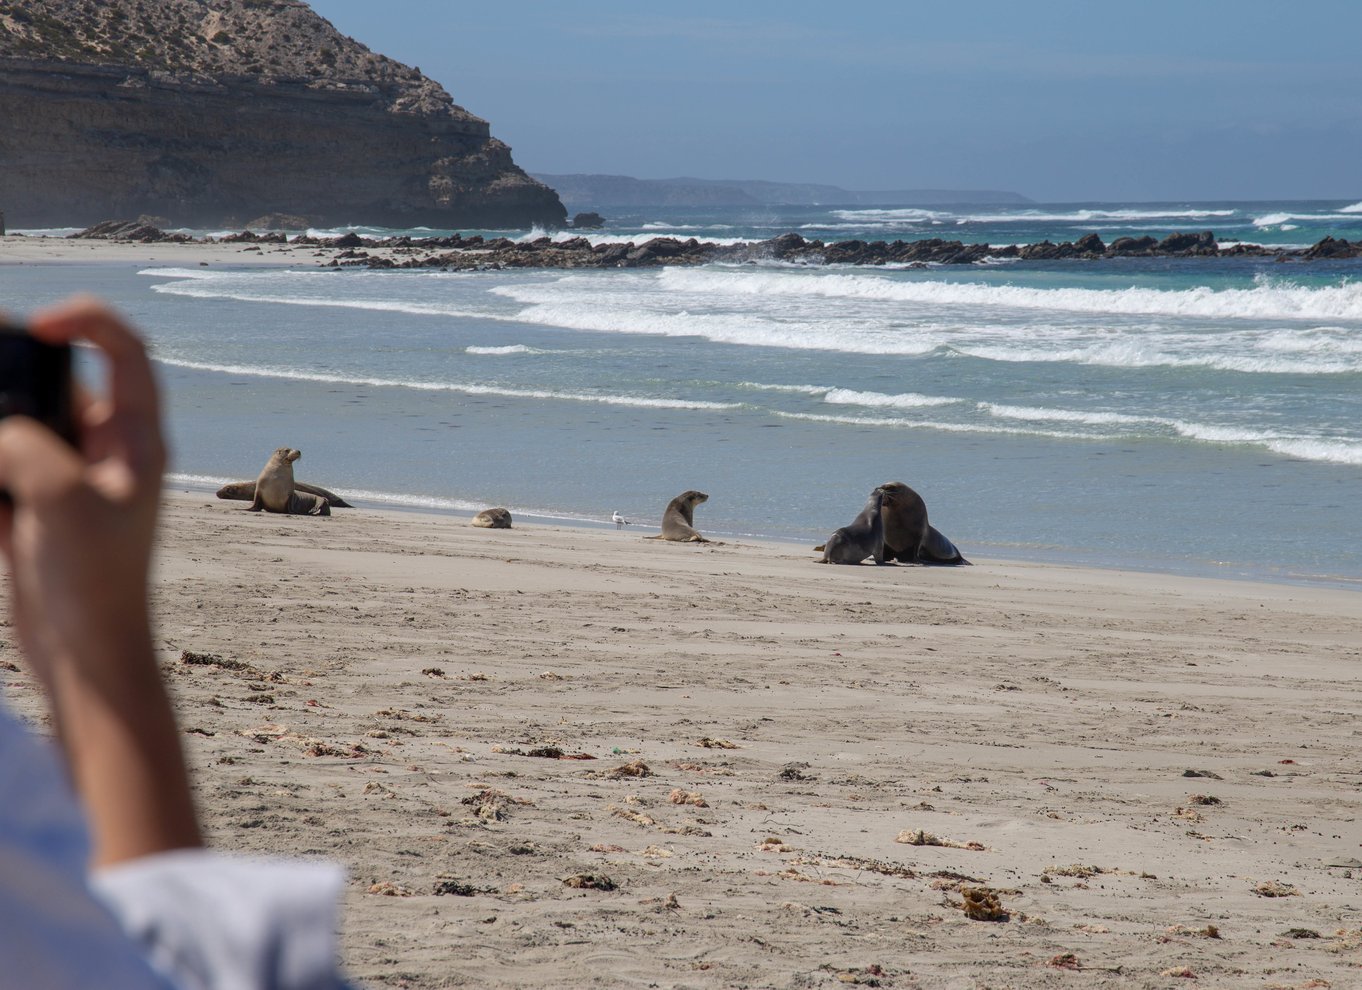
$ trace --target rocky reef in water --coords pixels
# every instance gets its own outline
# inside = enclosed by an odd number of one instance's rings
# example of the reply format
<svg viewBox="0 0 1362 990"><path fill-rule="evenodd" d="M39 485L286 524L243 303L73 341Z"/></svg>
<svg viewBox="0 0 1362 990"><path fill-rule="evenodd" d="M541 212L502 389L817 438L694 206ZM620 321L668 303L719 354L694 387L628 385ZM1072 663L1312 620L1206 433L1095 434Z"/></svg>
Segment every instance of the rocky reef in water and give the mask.
<svg viewBox="0 0 1362 990"><path fill-rule="evenodd" d="M490 135L489 123L458 106L439 84L343 35L300 0L0 0L0 204L11 226L76 225L102 217L148 215L162 219L162 226L236 227L261 214L286 213L320 226L361 223L387 226L498 227L562 226L566 213L555 192L517 168L506 145Z"/></svg>
<svg viewBox="0 0 1362 990"><path fill-rule="evenodd" d="M461 270L615 268L631 268L773 261L809 265L909 266L983 264L1001 260L1095 260L1129 258L1217 258L1262 257L1284 262L1362 259L1362 242L1326 237L1308 248L1278 248L1241 243L1223 249L1211 231L1171 233L1162 239L1121 237L1107 244L1094 232L1073 242L996 246L939 239L872 241L853 240L825 242L789 232L767 240L719 244L664 236L641 242L593 242L581 236L558 240L545 235L531 240L472 236L363 238L352 231L331 239L248 229L211 240L250 245L283 244L341 249L328 263L335 267L364 266L372 268L436 268ZM166 232L143 221L106 221L70 237L145 242L194 242L188 235Z"/></svg>
<svg viewBox="0 0 1362 990"><path fill-rule="evenodd" d="M449 238L364 240L352 235L350 240L331 242L347 249L333 264L361 264L376 268L506 269L511 268L629 268L771 261L809 265L912 266L975 264L1000 260L1091 260L1142 257L1180 258L1271 257L1281 261L1362 258L1362 243L1327 237L1308 249L1280 249L1240 243L1221 249L1211 231L1198 233L1173 233L1162 239L1121 237L1106 245L1095 232L1074 242L997 246L933 239L894 242L850 240L824 243L790 232L768 240L723 245L691 239L655 238L639 243L593 243L582 237L556 241L546 236L529 241L454 236Z"/></svg>

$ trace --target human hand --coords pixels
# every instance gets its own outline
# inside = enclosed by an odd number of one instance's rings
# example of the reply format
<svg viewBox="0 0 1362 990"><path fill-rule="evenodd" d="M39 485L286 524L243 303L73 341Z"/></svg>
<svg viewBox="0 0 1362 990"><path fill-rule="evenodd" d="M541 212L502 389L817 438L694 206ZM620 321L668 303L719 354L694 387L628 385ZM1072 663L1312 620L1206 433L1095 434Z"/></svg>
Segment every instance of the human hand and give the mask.
<svg viewBox="0 0 1362 990"><path fill-rule="evenodd" d="M18 416L0 421L0 487L9 490L14 502L0 510L0 545L11 570L14 617L25 650L41 677L48 679L53 663L94 661L108 643L146 629L146 588L165 454L160 432L158 400L151 368L140 339L108 309L91 300L79 300L34 316L29 328L34 337L51 344L88 340L109 359L109 389L106 396L78 395L76 418L80 450L68 445L40 423Z"/></svg>
<svg viewBox="0 0 1362 990"><path fill-rule="evenodd" d="M89 342L108 359L107 394L77 396L77 446L69 445L41 423L17 415L0 420L0 487L10 492L13 504L0 508L0 547L10 570L12 614L23 648L45 688L74 784L86 804L96 840L96 861L105 864L200 843L177 732L155 659L148 603L150 561L166 453L161 434L158 397L151 365L141 341L113 312L91 300L77 300L31 318L29 332L47 343Z"/></svg>

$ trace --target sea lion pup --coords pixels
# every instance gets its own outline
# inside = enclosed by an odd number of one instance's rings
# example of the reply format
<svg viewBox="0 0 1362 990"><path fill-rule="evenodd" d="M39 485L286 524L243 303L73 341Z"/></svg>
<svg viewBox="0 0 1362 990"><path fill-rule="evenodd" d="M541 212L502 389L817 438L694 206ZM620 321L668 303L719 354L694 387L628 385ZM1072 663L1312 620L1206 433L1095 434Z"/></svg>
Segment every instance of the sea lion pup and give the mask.
<svg viewBox="0 0 1362 990"><path fill-rule="evenodd" d="M880 486L885 495L881 510L886 554L889 559L909 563L940 564L970 564L950 540L929 524L925 502L918 493L902 482L891 482Z"/></svg>
<svg viewBox="0 0 1362 990"><path fill-rule="evenodd" d="M506 508L496 507L483 510L475 515L470 525L481 528L506 529L512 528L512 516Z"/></svg>
<svg viewBox="0 0 1362 990"><path fill-rule="evenodd" d="M688 490L672 499L665 509L661 527L662 533L644 538L679 542L711 542L696 531L693 527L693 512L696 505L707 501L708 494L694 490Z"/></svg>
<svg viewBox="0 0 1362 990"><path fill-rule="evenodd" d="M240 481L226 484L216 491L216 495L219 499L253 501L255 492L255 481ZM353 508L353 506L337 494L319 486L295 480L294 485L295 491L304 492L324 498L332 508Z"/></svg>
<svg viewBox="0 0 1362 990"><path fill-rule="evenodd" d="M863 509L849 525L836 530L824 545L822 563L859 565L865 558L873 556L877 565L886 563L885 554L884 525L881 512L884 495L883 488L876 488L871 492Z"/></svg>
<svg viewBox="0 0 1362 990"><path fill-rule="evenodd" d="M277 513L330 516L330 508L327 499L310 493L296 491L293 473L293 462L301 457L301 451L281 446L272 454L256 480L253 499L248 511L267 511Z"/></svg>

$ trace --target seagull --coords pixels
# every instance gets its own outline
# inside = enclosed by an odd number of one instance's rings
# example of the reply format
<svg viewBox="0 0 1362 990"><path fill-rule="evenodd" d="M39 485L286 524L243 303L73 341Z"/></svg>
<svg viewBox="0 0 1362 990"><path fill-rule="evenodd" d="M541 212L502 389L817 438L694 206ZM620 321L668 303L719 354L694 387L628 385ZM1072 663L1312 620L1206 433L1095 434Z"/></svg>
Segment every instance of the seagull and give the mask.
<svg viewBox="0 0 1362 990"><path fill-rule="evenodd" d="M621 528L625 525L630 524L630 521L625 518L618 510L614 510L612 516L612 521L616 524L617 528Z"/></svg>

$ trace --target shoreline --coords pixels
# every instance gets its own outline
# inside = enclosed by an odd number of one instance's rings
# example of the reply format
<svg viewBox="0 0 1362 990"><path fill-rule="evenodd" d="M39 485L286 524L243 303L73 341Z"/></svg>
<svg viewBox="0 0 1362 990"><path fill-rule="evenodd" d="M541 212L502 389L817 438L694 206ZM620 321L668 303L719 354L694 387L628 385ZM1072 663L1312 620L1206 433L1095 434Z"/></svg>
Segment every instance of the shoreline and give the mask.
<svg viewBox="0 0 1362 990"><path fill-rule="evenodd" d="M992 984L1051 986L1057 968L1082 968L1086 985L1105 989L1193 974L1208 985L1350 985L1362 936L1354 911L1362 854L1354 827L1359 596L1350 592L988 561L969 568L818 567L774 544L683 545L560 526L485 531L439 515L358 510L321 518L248 513L242 505L173 492L165 501L153 575L158 657L171 686L208 839L222 850L333 859L348 869L340 946L352 980L432 990L460 981L489 988L596 984L711 987L892 982L898 987ZM983 887L1002 905L995 921L970 920L961 910L963 889ZM37 689L22 668L5 676L8 703L33 718ZM23 665L12 641L0 657Z"/></svg>
<svg viewBox="0 0 1362 990"><path fill-rule="evenodd" d="M1338 575L1276 575L1252 569L1239 573L1217 572L1215 563L1188 564L1180 568L1171 561L1135 564L1116 560L1084 559L1080 555L1059 550L1017 550L985 544L982 551L964 554L973 563L1065 568L1073 570L1161 576L1183 580L1225 581L1294 589L1315 588L1362 593L1362 579ZM338 489L337 493L350 501L355 508L333 510L344 515L356 512L393 513L457 520L465 523L490 503L450 499L463 504L444 506L387 500L370 493L354 495ZM660 529L660 519L640 521L619 529L607 520L541 513L513 506L510 510L518 526L523 522L538 527L590 532L617 532L640 538ZM817 537L805 539L758 534L734 533L702 527L703 533L732 545L768 545L785 553L805 555L811 563L819 558L811 549ZM216 500L216 481L176 479L168 474L161 488L166 496L207 497L231 506L231 500ZM952 565L924 565L921 569L937 571L958 569ZM906 569L920 569L913 565L894 565ZM1248 566L1244 564L1224 564L1219 566Z"/></svg>

